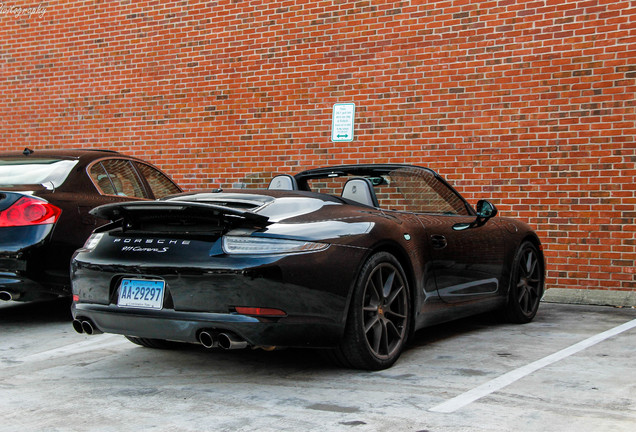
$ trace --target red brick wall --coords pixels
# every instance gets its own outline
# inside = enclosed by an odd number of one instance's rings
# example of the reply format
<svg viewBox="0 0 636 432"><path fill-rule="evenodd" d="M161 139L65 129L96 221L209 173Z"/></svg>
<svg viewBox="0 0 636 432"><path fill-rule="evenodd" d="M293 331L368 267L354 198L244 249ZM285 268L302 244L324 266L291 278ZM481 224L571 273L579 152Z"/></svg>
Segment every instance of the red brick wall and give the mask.
<svg viewBox="0 0 636 432"><path fill-rule="evenodd" d="M162 167L187 189L234 184L251 172L288 172L328 164L366 162L401 162L427 165L447 177L473 203L479 198L490 198L504 215L524 218L537 228L546 245L549 287L636 290L635 147L636 10L630 1L474 1L464 0L395 2L377 1L103 1L43 1L39 10L27 11L23 2L3 2L0 11L0 149L96 147L114 149L146 158ZM355 141L337 144L330 142L331 110L334 102L356 103Z"/></svg>

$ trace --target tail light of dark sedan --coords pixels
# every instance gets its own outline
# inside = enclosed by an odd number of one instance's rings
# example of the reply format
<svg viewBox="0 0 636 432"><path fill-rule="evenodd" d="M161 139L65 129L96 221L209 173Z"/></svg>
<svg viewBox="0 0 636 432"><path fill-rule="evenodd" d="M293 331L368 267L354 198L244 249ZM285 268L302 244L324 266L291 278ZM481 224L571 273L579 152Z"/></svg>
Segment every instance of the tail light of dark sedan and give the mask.
<svg viewBox="0 0 636 432"><path fill-rule="evenodd" d="M58 220L61 213L61 209L45 201L29 197L22 197L9 207L0 213L0 227L12 227L36 225L53 224Z"/></svg>

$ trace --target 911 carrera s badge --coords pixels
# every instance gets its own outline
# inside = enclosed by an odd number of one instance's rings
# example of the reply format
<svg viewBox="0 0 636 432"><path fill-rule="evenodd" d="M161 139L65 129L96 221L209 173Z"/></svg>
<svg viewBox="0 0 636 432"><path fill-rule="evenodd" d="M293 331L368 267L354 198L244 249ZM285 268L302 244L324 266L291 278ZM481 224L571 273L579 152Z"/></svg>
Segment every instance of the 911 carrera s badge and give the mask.
<svg viewBox="0 0 636 432"><path fill-rule="evenodd" d="M168 251L170 247L154 248L150 247L132 246L125 246L121 248L121 251L128 252L145 252L164 253Z"/></svg>

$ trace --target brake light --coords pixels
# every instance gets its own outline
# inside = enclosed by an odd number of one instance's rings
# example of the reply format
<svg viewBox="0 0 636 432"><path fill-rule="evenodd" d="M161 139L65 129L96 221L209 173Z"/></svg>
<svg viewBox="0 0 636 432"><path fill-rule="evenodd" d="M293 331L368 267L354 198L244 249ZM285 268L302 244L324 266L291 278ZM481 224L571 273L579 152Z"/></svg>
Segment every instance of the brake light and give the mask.
<svg viewBox="0 0 636 432"><path fill-rule="evenodd" d="M11 227L35 225L52 224L57 221L61 213L61 209L51 204L44 201L29 197L22 197L7 209L0 213L0 227Z"/></svg>

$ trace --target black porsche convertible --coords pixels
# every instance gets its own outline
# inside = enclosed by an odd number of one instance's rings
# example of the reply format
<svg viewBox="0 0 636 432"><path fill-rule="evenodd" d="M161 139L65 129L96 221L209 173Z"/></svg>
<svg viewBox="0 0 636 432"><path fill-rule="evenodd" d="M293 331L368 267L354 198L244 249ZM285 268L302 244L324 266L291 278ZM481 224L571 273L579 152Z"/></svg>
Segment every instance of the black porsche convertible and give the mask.
<svg viewBox="0 0 636 432"><path fill-rule="evenodd" d="M72 260L73 311L75 331L91 334L106 332L125 335L130 341L146 347L165 348L185 343L228 349L251 347L322 347L332 359L347 367L375 370L390 367L400 355L410 334L421 327L493 310L512 322L523 323L534 319L544 290L544 261L540 240L529 226L517 220L496 217L496 206L482 199L474 210L443 178L430 169L410 165L384 164L335 166L275 177L266 189L238 189L180 194L163 200L107 204L92 211L95 216L113 221L97 229Z"/></svg>

